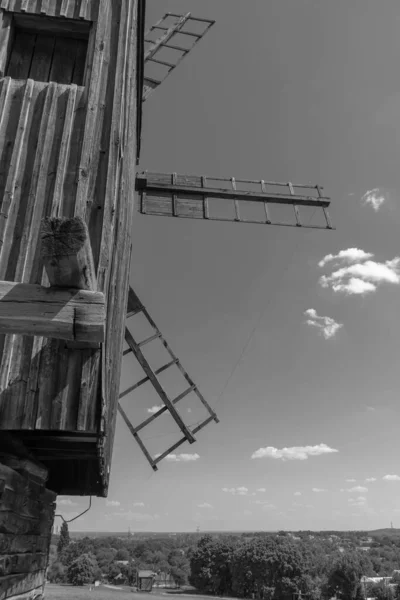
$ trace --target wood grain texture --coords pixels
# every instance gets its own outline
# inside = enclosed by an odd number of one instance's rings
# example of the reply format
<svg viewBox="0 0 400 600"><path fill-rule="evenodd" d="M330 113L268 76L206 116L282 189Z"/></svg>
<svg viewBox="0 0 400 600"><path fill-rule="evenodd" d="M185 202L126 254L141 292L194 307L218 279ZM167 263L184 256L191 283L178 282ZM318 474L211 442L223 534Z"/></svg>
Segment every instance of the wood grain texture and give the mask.
<svg viewBox="0 0 400 600"><path fill-rule="evenodd" d="M104 293L69 288L44 287L39 285L0 281L0 332L4 334L15 333L30 336L44 336L50 338L83 342L103 342L105 324Z"/></svg>
<svg viewBox="0 0 400 600"><path fill-rule="evenodd" d="M61 16L72 19L91 21L96 21L98 12L99 0L2 0L0 6L2 8L11 11L30 14L45 15L49 17L57 17Z"/></svg>
<svg viewBox="0 0 400 600"><path fill-rule="evenodd" d="M87 481L91 482L96 493L106 494L115 428L130 265L132 217L134 213L135 169L137 141L137 41L139 0L55 0L51 2L1 0L1 7L28 16L41 13L49 17L62 17L84 22L93 21L89 38L88 59L71 77L83 78L85 86L33 81L31 100L27 109L26 81L7 78L0 80L0 203L4 203L7 182L16 179L24 191L13 197L17 217L9 230L13 240L11 251L1 249L0 256L6 275L3 280L48 287L49 281L40 253L40 227L43 218L81 216L88 226L98 291L104 294L106 305L106 340L101 348L80 349L67 347L63 341L39 336L17 335L0 336L0 428L38 432L83 432L97 435L97 465L92 455L85 465L97 471L85 477L73 477L74 472L83 474L85 469L72 466L66 486L88 492ZM74 449L72 438L68 450L63 448L63 461ZM39 71L48 68L38 56L35 66ZM18 132L27 112L25 131ZM57 481L57 491L62 492L62 479ZM20 156L16 171L13 156ZM36 443L29 438L32 450Z"/></svg>

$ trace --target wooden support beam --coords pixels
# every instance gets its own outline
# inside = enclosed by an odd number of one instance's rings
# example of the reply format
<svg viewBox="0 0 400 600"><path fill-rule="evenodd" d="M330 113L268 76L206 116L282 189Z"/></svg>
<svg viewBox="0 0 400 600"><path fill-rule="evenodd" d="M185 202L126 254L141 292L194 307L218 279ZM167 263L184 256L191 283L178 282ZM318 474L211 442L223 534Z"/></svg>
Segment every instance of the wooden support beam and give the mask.
<svg viewBox="0 0 400 600"><path fill-rule="evenodd" d="M0 281L0 334L18 334L54 338L87 343L99 343L104 341L105 323L105 304L104 293L75 289L46 288L38 285L4 281Z"/></svg>

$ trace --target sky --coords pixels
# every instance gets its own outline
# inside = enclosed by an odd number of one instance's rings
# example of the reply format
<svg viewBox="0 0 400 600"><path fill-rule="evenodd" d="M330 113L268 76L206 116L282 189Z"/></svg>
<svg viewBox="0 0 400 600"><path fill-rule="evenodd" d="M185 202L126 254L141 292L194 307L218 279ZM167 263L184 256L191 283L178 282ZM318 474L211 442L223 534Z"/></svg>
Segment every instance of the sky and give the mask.
<svg viewBox="0 0 400 600"><path fill-rule="evenodd" d="M400 138L400 12L397 0L247 0L148 0L148 23L155 22L168 10L217 20L208 35L144 105L143 146L140 169L205 175L320 184L332 201L330 212L336 231L324 231L216 222L212 223L138 215L134 219L131 284L177 355L221 420L198 432L195 445L183 444L153 472L122 420L118 418L108 499L94 498L91 511L70 525L70 530L148 531L346 529L370 529L400 525L399 353L400 225L400 177L398 149ZM142 433L152 453L162 452L181 437L171 416L163 416ZM161 401L145 386L121 400L132 423L140 424ZM58 512L70 519L86 508L88 498L59 497ZM198 403L189 398L180 405L181 415L189 425L201 418ZM124 358L121 390L141 376L132 358ZM171 396L179 388L177 379L165 382Z"/></svg>

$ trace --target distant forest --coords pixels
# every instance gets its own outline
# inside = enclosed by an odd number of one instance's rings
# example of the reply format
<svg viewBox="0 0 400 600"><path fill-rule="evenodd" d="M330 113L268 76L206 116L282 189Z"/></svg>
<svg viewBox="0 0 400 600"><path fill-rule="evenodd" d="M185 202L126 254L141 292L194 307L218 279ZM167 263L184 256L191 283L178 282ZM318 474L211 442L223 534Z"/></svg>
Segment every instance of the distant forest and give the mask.
<svg viewBox="0 0 400 600"><path fill-rule="evenodd" d="M342 600L360 600L366 598L381 600L400 599L400 553L400 531L390 529L373 532L298 532L219 534L163 534L117 535L71 539L65 524L59 536L53 536L48 580L55 582L69 582L78 585L99 579L105 581L135 586L139 570L148 570L165 577L176 586L191 586L202 593L219 596L272 600L293 600L304 596L312 600L335 598ZM372 577L386 577L386 580L372 581Z"/></svg>

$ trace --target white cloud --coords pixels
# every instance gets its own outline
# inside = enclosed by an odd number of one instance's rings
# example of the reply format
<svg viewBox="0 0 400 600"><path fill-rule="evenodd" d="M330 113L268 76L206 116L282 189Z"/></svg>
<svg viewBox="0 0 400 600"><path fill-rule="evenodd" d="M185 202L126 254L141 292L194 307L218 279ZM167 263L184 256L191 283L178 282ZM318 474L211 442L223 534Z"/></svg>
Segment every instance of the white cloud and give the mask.
<svg viewBox="0 0 400 600"><path fill-rule="evenodd" d="M329 262L335 261L339 261L350 264L353 262L357 262L369 259L373 257L373 254L367 253L361 249L355 248L350 248L340 251L337 255L330 254L325 256L318 264L322 268Z"/></svg>
<svg viewBox="0 0 400 600"><path fill-rule="evenodd" d="M197 505L199 508L207 509L210 509L214 507L209 503L205 502Z"/></svg>
<svg viewBox="0 0 400 600"><path fill-rule="evenodd" d="M231 488L225 488L227 487L222 488L222 491L226 493L230 493L233 495L248 495L248 488L243 486L239 486L241 487Z"/></svg>
<svg viewBox="0 0 400 600"><path fill-rule="evenodd" d="M366 506L367 502L367 500L365 497L361 496L360 496L356 498L350 498L348 499L348 503L352 506Z"/></svg>
<svg viewBox="0 0 400 600"><path fill-rule="evenodd" d="M120 506L120 502L119 501L111 500L106 500L106 506L111 506L116 507Z"/></svg>
<svg viewBox="0 0 400 600"><path fill-rule="evenodd" d="M133 507L143 507L146 505L142 502L135 502L134 504L133 502Z"/></svg>
<svg viewBox="0 0 400 600"><path fill-rule="evenodd" d="M67 498L57 498L57 505L62 506L77 506L78 503L71 501L71 499Z"/></svg>
<svg viewBox="0 0 400 600"><path fill-rule="evenodd" d="M366 406L366 410L370 412L375 412L376 410L376 408L371 406Z"/></svg>
<svg viewBox="0 0 400 600"><path fill-rule="evenodd" d="M251 516L252 514L252 512L250 510L246 509L243 512L243 514L246 516Z"/></svg>
<svg viewBox="0 0 400 600"><path fill-rule="evenodd" d="M322 443L314 446L298 446L279 449L274 447L270 447L260 448L253 453L251 457L252 459L261 458L267 458L280 459L284 461L289 460L306 460L311 456L317 456L325 454L338 452L338 450L331 448L325 444Z"/></svg>
<svg viewBox="0 0 400 600"><path fill-rule="evenodd" d="M308 317L306 323L311 326L316 327L324 337L325 339L329 339L335 336L335 335L340 328L343 327L343 324L337 323L334 319L327 316L321 316L317 315L315 309L307 309L304 314Z"/></svg>
<svg viewBox="0 0 400 600"><path fill-rule="evenodd" d="M375 188L366 192L363 196L362 200L365 205L371 205L375 211L378 211L381 206L385 201L386 199L382 192L381 192L379 188Z"/></svg>
<svg viewBox="0 0 400 600"><path fill-rule="evenodd" d="M368 492L368 488L363 486L355 486L344 491L351 493L364 493Z"/></svg>
<svg viewBox="0 0 400 600"><path fill-rule="evenodd" d="M168 454L164 459L170 462L191 462L200 459L200 455L196 453L192 454L187 454L183 453L178 455L174 454ZM159 456L159 454L155 456Z"/></svg>
<svg viewBox="0 0 400 600"><path fill-rule="evenodd" d="M366 478L365 481L366 482L371 483L376 481L376 478L372 477L368 477L370 478Z"/></svg>
<svg viewBox="0 0 400 600"><path fill-rule="evenodd" d="M300 496L303 494L299 491L295 491L297 492L294 492L294 496Z"/></svg>
<svg viewBox="0 0 400 600"><path fill-rule="evenodd" d="M275 505L267 501L259 500L255 500L253 503L262 507L264 511L265 510L269 510L277 508L276 507Z"/></svg>
<svg viewBox="0 0 400 600"><path fill-rule="evenodd" d="M164 407L164 405L155 405L152 407L147 409L147 412L151 414L154 414Z"/></svg>
<svg viewBox="0 0 400 600"><path fill-rule="evenodd" d="M314 487L313 489L312 487L312 491L315 493L321 493L326 491L325 489L319 488Z"/></svg>
<svg viewBox="0 0 400 600"><path fill-rule="evenodd" d="M330 275L322 275L319 281L321 286L325 288L329 288L335 292L339 292L351 295L362 295L376 291L379 285L385 283L398 285L400 282L400 257L396 257L383 263L377 262L369 259L374 256L354 248L343 251L334 257L340 263L334 269ZM328 262L333 255L328 255L319 263L322 267ZM354 262L354 257L358 254L357 262ZM340 264L344 265L339 268ZM349 257L353 257L350 261Z"/></svg>
<svg viewBox="0 0 400 600"><path fill-rule="evenodd" d="M346 479L346 482L351 483L355 483L356 481L356 479Z"/></svg>
<svg viewBox="0 0 400 600"><path fill-rule="evenodd" d="M154 521L159 519L160 515L156 514L152 515L152 514L141 513L129 511L114 513L115 516L121 517L126 519L130 521L145 522Z"/></svg>
<svg viewBox="0 0 400 600"><path fill-rule="evenodd" d="M396 475L392 475L388 474L383 477L383 480L390 481L400 481L400 476Z"/></svg>
<svg viewBox="0 0 400 600"><path fill-rule="evenodd" d="M259 488L258 487L257 492L263 493L267 491L266 488Z"/></svg>

